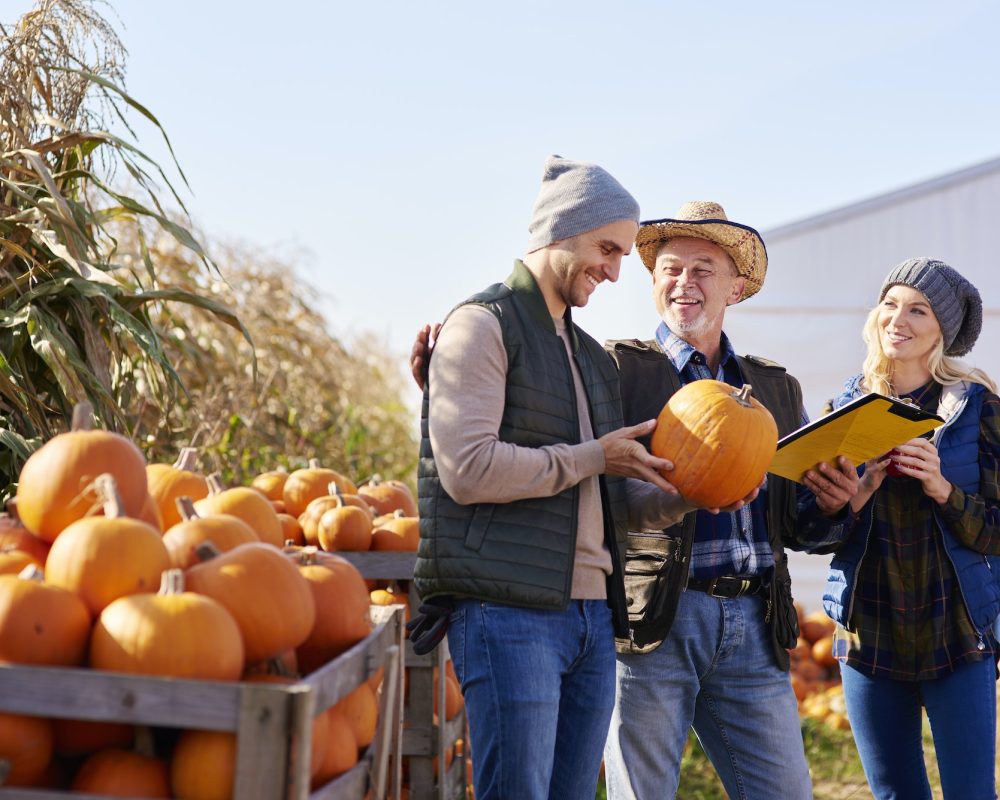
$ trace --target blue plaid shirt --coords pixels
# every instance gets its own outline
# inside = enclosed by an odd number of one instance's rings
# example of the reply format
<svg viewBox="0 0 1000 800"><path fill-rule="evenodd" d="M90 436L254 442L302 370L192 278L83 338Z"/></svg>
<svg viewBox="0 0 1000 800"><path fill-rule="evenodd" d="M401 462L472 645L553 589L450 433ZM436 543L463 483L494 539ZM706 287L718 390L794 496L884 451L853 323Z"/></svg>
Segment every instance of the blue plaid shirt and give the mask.
<svg viewBox="0 0 1000 800"><path fill-rule="evenodd" d="M715 515L698 510L690 566L690 577L701 580L724 576L755 576L766 572L773 564L773 552L769 541L766 520L767 494L765 484L755 501L736 512L725 512ZM679 374L682 385L701 379L712 379L721 381L738 388L743 386L744 382L735 353L726 335L722 334L720 344L722 357L717 372L713 375L704 355L668 329L664 322L656 330L656 339L663 352L669 357ZM802 425L809 421L803 408L801 412Z"/></svg>

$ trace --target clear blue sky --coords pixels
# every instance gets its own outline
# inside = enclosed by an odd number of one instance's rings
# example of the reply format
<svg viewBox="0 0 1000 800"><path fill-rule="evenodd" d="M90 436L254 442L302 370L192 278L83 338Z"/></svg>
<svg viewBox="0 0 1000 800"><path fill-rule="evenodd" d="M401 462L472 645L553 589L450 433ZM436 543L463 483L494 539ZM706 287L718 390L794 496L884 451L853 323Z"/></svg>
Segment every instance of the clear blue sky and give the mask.
<svg viewBox="0 0 1000 800"><path fill-rule="evenodd" d="M440 318L459 299L505 276L526 241L526 226L545 155L553 153L603 164L638 197L646 218L669 216L686 199L717 199L736 220L765 229L1000 155L1000 46L1000 4L983 0L813 3L577 2L269 2L113 0L129 58L128 89L160 118L195 192L188 203L197 223L213 237L237 239L297 258L300 275L322 291L332 333L348 338L370 331L403 359L418 324ZM656 323L645 271L635 254L626 259L619 286L602 286L578 319L598 338L650 335ZM22 14L28 3L0 0L4 22ZM150 128L140 127L144 145L159 155Z"/></svg>

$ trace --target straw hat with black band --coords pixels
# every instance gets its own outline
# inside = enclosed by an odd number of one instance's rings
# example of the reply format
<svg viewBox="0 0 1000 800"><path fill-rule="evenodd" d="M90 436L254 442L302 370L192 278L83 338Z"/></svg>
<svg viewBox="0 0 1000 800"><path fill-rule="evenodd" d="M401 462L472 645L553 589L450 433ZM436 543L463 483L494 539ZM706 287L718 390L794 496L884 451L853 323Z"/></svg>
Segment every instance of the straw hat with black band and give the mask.
<svg viewBox="0 0 1000 800"><path fill-rule="evenodd" d="M671 238L690 237L711 241L721 247L732 259L740 276L746 280L739 302L756 294L762 287L767 267L767 255L765 245L758 231L751 227L729 221L722 206L712 201L692 201L681 205L676 217L642 222L636 238L636 247L645 266L652 272L655 267L657 255L662 244Z"/></svg>

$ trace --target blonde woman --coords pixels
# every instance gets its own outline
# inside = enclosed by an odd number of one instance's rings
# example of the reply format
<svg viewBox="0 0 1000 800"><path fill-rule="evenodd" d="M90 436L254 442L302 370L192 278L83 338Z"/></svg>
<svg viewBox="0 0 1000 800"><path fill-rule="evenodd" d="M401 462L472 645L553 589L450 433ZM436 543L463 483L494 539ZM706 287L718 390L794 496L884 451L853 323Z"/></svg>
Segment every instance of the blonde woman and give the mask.
<svg viewBox="0 0 1000 800"><path fill-rule="evenodd" d="M843 539L836 550L824 599L825 610L839 625L834 651L840 662L849 717L871 790L876 798L931 799L921 741L921 707L927 709L945 799L995 798L996 678L997 643L991 628L1000 610L1000 407L993 380L955 359L971 350L981 330L982 306L978 290L955 270L942 262L920 257L903 262L889 273L863 331L868 350L861 374L849 380L835 407L870 391L905 398L947 420L931 439L915 439L864 465L856 493L839 512L844 516ZM806 484L820 497L824 479L813 473Z"/></svg>

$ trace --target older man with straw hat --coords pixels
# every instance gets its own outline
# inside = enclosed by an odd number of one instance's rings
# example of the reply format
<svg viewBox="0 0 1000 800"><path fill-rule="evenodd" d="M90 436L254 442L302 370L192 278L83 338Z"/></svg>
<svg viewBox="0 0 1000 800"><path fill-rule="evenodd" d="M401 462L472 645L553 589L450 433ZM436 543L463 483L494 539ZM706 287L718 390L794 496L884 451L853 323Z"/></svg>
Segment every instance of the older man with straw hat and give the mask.
<svg viewBox="0 0 1000 800"><path fill-rule="evenodd" d="M772 476L753 503L728 514L688 513L680 523L655 535L631 533L625 590L652 611L647 619L634 614L629 638L619 640L617 700L605 753L609 799L673 797L679 787L681 757L692 725L731 798L751 800L805 800L812 796L795 699L790 685L787 648L795 645L797 629L783 544L793 545L800 526L823 530L832 524L815 504L799 506L795 483ZM756 229L729 220L721 206L710 201L684 204L675 217L641 223L635 245L652 278L654 303L661 319L652 341L627 340L607 343L619 365L624 416L629 421L655 416L666 398L686 383L707 377L737 386L750 383L756 396L772 413L783 436L806 421L799 384L776 363L753 356L738 357L723 330L725 310L759 292L768 266L765 244ZM654 588L650 590L649 552L672 553ZM652 590L659 601L646 603Z"/></svg>

